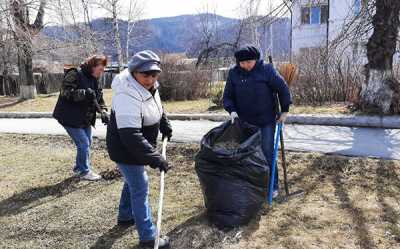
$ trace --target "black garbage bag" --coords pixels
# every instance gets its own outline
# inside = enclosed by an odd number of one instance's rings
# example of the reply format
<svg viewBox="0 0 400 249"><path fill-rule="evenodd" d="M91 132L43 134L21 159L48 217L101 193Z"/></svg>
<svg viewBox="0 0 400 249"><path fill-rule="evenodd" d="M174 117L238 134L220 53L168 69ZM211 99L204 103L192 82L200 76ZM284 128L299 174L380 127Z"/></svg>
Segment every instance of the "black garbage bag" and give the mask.
<svg viewBox="0 0 400 249"><path fill-rule="evenodd" d="M266 201L269 177L269 168L261 147L261 134L258 128L237 119L233 125L228 121L217 127L212 129L202 138L200 151L196 156L195 167L202 189L208 217L211 223L215 224L219 229L227 229L247 224L257 213Z"/></svg>

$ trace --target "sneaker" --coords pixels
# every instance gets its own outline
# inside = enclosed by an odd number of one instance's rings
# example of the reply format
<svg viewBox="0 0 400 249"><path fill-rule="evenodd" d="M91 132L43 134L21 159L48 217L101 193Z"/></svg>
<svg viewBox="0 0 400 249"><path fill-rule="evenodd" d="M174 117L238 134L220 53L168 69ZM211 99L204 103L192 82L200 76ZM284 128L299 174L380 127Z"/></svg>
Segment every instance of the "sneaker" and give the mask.
<svg viewBox="0 0 400 249"><path fill-rule="evenodd" d="M83 174L80 170L74 169L73 172L73 176L75 177L79 177L83 175L84 173Z"/></svg>
<svg viewBox="0 0 400 249"><path fill-rule="evenodd" d="M273 199L277 198L279 196L279 192L280 191L277 190L273 191L272 195Z"/></svg>
<svg viewBox="0 0 400 249"><path fill-rule="evenodd" d="M102 179L102 177L94 172L93 171L89 171L89 172L82 176L81 177L82 179L90 181L96 181Z"/></svg>
<svg viewBox="0 0 400 249"><path fill-rule="evenodd" d="M131 220L117 220L117 225L121 227L128 227L136 225L135 224L135 220L133 219L129 219Z"/></svg>
<svg viewBox="0 0 400 249"><path fill-rule="evenodd" d="M164 237L159 239L159 249L168 249L170 248L169 239L168 237ZM142 248L154 248L155 244L155 240L150 240L152 241L140 241L139 246Z"/></svg>

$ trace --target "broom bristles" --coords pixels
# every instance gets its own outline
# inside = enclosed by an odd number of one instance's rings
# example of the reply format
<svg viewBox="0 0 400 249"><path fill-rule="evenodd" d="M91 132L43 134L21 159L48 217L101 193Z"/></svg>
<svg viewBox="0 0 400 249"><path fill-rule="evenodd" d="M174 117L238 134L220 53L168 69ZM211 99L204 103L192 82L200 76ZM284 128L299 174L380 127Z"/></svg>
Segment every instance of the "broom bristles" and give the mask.
<svg viewBox="0 0 400 249"><path fill-rule="evenodd" d="M297 67L295 64L291 63L283 63L285 64L281 64L278 68L278 70L280 74L285 80L289 87L291 87L297 77L297 71L298 73Z"/></svg>

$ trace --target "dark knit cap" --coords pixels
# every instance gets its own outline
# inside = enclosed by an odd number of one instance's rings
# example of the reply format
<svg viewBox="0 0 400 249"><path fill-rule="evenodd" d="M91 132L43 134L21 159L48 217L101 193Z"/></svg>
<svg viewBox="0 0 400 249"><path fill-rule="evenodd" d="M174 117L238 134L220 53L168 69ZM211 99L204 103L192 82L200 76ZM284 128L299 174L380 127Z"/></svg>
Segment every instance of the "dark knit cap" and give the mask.
<svg viewBox="0 0 400 249"><path fill-rule="evenodd" d="M234 55L236 59L237 63L238 62L249 60L259 60L260 58L260 53L259 51L256 47L252 46L245 46L236 51Z"/></svg>

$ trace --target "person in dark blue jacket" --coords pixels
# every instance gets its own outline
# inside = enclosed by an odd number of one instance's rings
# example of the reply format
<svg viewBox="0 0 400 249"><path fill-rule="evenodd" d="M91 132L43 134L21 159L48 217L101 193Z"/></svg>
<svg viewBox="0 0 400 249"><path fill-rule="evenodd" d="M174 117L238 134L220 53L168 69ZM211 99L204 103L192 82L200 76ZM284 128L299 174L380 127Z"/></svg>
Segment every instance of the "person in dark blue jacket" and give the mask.
<svg viewBox="0 0 400 249"><path fill-rule="evenodd" d="M271 166L272 162L276 122L285 122L289 108L292 102L290 92L284 80L274 68L273 65L266 63L260 59L260 53L258 49L253 46L246 46L236 51L234 55L237 63L229 71L224 91L223 101L224 109L230 113L232 123L238 118L251 124L260 127L262 135L262 143L263 150L269 165ZM278 194L278 174L276 173L273 192L275 198ZM278 113L275 98L276 94L279 98L281 112Z"/></svg>

